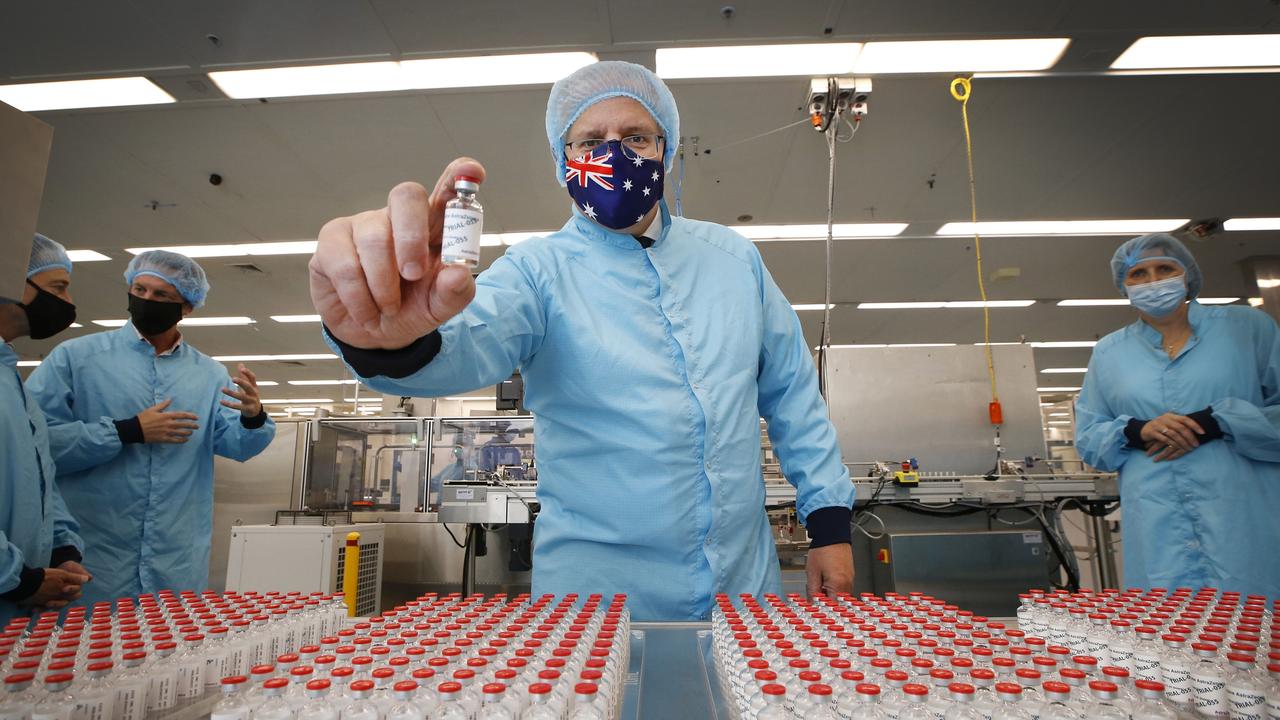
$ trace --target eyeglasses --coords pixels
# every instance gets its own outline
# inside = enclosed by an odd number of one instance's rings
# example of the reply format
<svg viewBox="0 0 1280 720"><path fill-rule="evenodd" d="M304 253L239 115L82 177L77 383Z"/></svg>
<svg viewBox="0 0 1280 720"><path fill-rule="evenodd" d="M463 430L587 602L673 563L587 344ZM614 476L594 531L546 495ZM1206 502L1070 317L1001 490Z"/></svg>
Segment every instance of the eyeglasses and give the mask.
<svg viewBox="0 0 1280 720"><path fill-rule="evenodd" d="M629 157L638 157L644 159L656 159L660 153L660 146L664 139L662 134L636 134L621 138L620 142L624 152ZM571 157L589 154L610 141L602 138L586 138L565 143L566 154Z"/></svg>

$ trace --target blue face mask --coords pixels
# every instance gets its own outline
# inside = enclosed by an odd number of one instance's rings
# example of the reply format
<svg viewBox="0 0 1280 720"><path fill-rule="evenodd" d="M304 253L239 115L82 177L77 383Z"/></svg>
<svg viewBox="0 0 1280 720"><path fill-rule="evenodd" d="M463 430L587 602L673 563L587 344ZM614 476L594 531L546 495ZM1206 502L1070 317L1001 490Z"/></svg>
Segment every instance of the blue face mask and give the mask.
<svg viewBox="0 0 1280 720"><path fill-rule="evenodd" d="M1157 281L1127 287L1128 296L1133 307L1152 317L1163 317L1173 312L1186 301L1187 289L1184 276L1176 276Z"/></svg>
<svg viewBox="0 0 1280 720"><path fill-rule="evenodd" d="M646 159L624 152L620 140L610 140L588 154L574 158L566 158L566 183L568 192L581 212L601 225L616 230L628 228L640 222L662 196L665 169L660 159Z"/></svg>

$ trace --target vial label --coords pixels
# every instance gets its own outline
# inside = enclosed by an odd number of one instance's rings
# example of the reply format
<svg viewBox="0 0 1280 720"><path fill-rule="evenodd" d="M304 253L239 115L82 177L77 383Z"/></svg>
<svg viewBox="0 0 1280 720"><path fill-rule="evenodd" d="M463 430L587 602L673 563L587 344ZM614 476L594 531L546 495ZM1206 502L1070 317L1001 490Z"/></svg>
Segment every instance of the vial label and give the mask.
<svg viewBox="0 0 1280 720"><path fill-rule="evenodd" d="M73 711L73 707L69 705L57 705L53 707L44 707L36 706L31 713L31 720L72 720Z"/></svg>
<svg viewBox="0 0 1280 720"><path fill-rule="evenodd" d="M1133 659L1133 671L1138 679L1153 681L1160 681L1161 675L1159 660L1159 656L1148 651L1136 652Z"/></svg>
<svg viewBox="0 0 1280 720"><path fill-rule="evenodd" d="M205 686L213 686L218 684L222 678L228 676L228 656L224 653L220 653L211 656L207 656L205 660L205 669L203 674Z"/></svg>
<svg viewBox="0 0 1280 720"><path fill-rule="evenodd" d="M22 708L11 706L0 708L0 720L26 720L30 715L31 707Z"/></svg>
<svg viewBox="0 0 1280 720"><path fill-rule="evenodd" d="M174 673L164 673L157 675L153 675L150 679L147 694L147 709L152 711L172 709L176 702L175 686L177 679Z"/></svg>
<svg viewBox="0 0 1280 720"><path fill-rule="evenodd" d="M1193 690L1189 665L1169 664L1162 667L1162 674L1166 697L1173 702L1183 704L1192 702L1192 694Z"/></svg>
<svg viewBox="0 0 1280 720"><path fill-rule="evenodd" d="M198 697L204 692L206 663L202 661L198 661L182 666L179 672L177 697L184 698Z"/></svg>
<svg viewBox="0 0 1280 720"><path fill-rule="evenodd" d="M482 212L470 209L449 207L445 209L441 254L441 261L447 264L478 264L480 256L480 248L483 220Z"/></svg>
<svg viewBox="0 0 1280 720"><path fill-rule="evenodd" d="M247 707L231 711L215 711L210 714L210 720L248 720L249 714Z"/></svg>
<svg viewBox="0 0 1280 720"><path fill-rule="evenodd" d="M141 684L120 685L116 690L114 711L112 716L114 720L142 720L146 713L145 701L146 701L145 685Z"/></svg>
<svg viewBox="0 0 1280 720"><path fill-rule="evenodd" d="M1132 647L1125 645L1117 645L1111 647L1109 651L1112 665L1133 671L1133 661L1134 653Z"/></svg>
<svg viewBox="0 0 1280 720"><path fill-rule="evenodd" d="M1226 708L1225 684L1221 676L1215 673L1192 673L1192 681L1195 698L1194 702L1198 714L1211 717L1227 717L1229 713Z"/></svg>
<svg viewBox="0 0 1280 720"><path fill-rule="evenodd" d="M1280 720L1280 691L1266 699L1266 709L1268 720Z"/></svg>
<svg viewBox="0 0 1280 720"><path fill-rule="evenodd" d="M100 695L95 697L81 699L73 715L76 720L111 720L112 705L113 695Z"/></svg>
<svg viewBox="0 0 1280 720"><path fill-rule="evenodd" d="M1231 686L1226 689L1230 718L1242 720L1264 720L1266 711L1266 697L1255 688L1249 687Z"/></svg>

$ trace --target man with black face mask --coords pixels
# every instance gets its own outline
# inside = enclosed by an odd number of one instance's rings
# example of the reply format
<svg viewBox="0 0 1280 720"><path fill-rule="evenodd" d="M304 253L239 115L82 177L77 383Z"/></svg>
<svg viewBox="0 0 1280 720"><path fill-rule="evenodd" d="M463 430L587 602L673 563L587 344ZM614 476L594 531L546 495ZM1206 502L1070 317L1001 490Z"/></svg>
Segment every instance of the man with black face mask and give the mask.
<svg viewBox="0 0 1280 720"><path fill-rule="evenodd" d="M35 401L24 389L16 368L18 357L8 343L22 336L46 339L69 327L76 317L69 290L72 265L62 245L42 235L35 236L27 272L27 285L20 304L0 303L0 462L0 624L40 607L59 608L80 596L81 588L91 577L80 564L83 547L76 525L57 487L44 416Z"/></svg>
<svg viewBox="0 0 1280 720"><path fill-rule="evenodd" d="M234 378L225 368L184 341L177 323L203 304L209 287L203 268L188 257L163 251L148 251L133 258L125 274L130 322L121 328L71 340L55 348L26 383L48 418L50 443L66 503L80 523L95 583L85 589L85 604L163 590L200 590L206 587L211 536L214 454L243 462L263 451L274 436L274 426L261 406L254 375L241 364Z"/></svg>

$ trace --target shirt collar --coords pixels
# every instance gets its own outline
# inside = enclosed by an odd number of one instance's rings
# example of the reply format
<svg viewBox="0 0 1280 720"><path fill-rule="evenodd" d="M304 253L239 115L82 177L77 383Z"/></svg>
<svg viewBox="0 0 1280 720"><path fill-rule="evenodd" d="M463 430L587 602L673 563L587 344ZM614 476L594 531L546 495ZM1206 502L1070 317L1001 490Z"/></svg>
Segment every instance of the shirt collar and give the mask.
<svg viewBox="0 0 1280 720"><path fill-rule="evenodd" d="M1135 323L1139 334L1147 343L1159 349L1163 349L1163 337L1161 332L1140 318ZM1198 333L1198 325L1205 316L1206 308L1192 299L1188 304L1188 322L1191 327L1193 339Z"/></svg>
<svg viewBox="0 0 1280 720"><path fill-rule="evenodd" d="M632 235L612 230L604 227L586 217L575 204L572 216L566 224L565 230L572 228L588 238L602 241L624 249L642 251L642 247ZM671 222L665 200L660 200L658 213L643 235L654 239L653 247L660 244Z"/></svg>
<svg viewBox="0 0 1280 720"><path fill-rule="evenodd" d="M172 347L165 351L157 354L157 357L163 357L175 354L183 347L183 339L180 332L178 339ZM154 352L154 348L146 338L133 326L131 322L126 324L134 333L138 340L152 348L152 352Z"/></svg>

